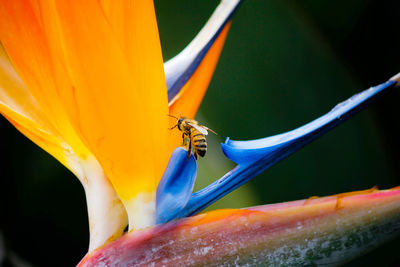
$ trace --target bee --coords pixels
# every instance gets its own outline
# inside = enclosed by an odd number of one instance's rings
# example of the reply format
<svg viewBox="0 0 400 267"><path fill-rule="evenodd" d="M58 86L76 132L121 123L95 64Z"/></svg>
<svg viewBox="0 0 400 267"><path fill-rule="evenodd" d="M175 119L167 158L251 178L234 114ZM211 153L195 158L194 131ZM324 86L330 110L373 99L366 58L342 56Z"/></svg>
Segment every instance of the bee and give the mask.
<svg viewBox="0 0 400 267"><path fill-rule="evenodd" d="M196 160L198 155L204 157L206 153L207 149L207 142L205 136L208 135L208 131L212 132L212 133L216 134L214 131L205 126L201 125L195 120L190 119L186 117L182 117L178 118L171 115L167 115L176 119L177 119L177 124L169 129L171 130L177 127L182 132L183 146L188 146L188 158L189 158L193 148L194 152L193 153Z"/></svg>

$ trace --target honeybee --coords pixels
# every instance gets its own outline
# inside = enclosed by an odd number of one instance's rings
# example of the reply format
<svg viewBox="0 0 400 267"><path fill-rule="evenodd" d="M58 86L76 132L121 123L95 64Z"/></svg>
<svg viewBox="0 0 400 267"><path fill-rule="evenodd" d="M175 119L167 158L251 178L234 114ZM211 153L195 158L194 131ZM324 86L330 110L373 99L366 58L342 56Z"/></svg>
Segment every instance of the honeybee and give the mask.
<svg viewBox="0 0 400 267"><path fill-rule="evenodd" d="M183 146L187 146L188 150L188 159L193 148L194 152L193 153L196 160L198 155L204 157L206 153L207 149L207 142L205 136L208 135L208 131L212 132L212 133L216 134L217 133L205 126L201 125L195 120L190 119L186 117L182 117L178 118L171 115L167 115L176 119L177 119L177 124L171 128L171 130L177 127L182 132Z"/></svg>

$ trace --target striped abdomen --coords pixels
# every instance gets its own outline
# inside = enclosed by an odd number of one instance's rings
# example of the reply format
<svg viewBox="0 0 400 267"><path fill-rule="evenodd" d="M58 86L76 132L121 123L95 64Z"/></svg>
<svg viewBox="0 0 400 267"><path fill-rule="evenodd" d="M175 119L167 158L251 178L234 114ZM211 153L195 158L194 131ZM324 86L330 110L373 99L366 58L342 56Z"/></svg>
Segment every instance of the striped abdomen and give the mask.
<svg viewBox="0 0 400 267"><path fill-rule="evenodd" d="M197 155L204 157L206 153L207 149L207 144L206 140L205 135L201 133L195 129L192 129L191 136L192 147L194 148L194 155L197 160Z"/></svg>

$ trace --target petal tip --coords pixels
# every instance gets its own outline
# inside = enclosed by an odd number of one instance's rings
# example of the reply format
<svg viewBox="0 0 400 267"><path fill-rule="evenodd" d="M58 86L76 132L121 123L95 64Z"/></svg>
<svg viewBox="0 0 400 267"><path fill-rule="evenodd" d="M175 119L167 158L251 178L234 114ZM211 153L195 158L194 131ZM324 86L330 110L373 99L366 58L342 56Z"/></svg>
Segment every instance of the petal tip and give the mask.
<svg viewBox="0 0 400 267"><path fill-rule="evenodd" d="M398 87L400 83L400 73L399 73L397 74L391 78L390 77L390 81L395 81Z"/></svg>

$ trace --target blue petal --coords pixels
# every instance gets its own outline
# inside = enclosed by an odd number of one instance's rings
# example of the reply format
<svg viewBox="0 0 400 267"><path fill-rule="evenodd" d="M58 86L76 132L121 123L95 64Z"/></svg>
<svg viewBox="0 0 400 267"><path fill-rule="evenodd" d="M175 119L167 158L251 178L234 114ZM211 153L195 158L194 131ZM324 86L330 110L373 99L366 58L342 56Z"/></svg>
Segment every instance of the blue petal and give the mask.
<svg viewBox="0 0 400 267"><path fill-rule="evenodd" d="M173 100L195 71L205 56L209 49L217 38L226 24L231 18L233 14L238 7L241 1L239 0L222 0L208 21L202 29L189 45L176 56L165 63L164 66L168 92L168 101Z"/></svg>
<svg viewBox="0 0 400 267"><path fill-rule="evenodd" d="M297 129L281 134L261 139L248 141L233 141L228 138L222 146L223 151L227 157L238 164L237 166L221 178L205 188L193 194L187 204L177 215L177 217L182 217L196 214L217 200L250 180L257 175L298 150L328 131L340 124L360 110L384 92L393 87L399 82L400 77L398 74L390 81L364 91L335 106L329 113Z"/></svg>
<svg viewBox="0 0 400 267"><path fill-rule="evenodd" d="M180 212L186 205L192 193L197 171L196 161L192 153L188 159L187 155L187 151L181 147L177 147L172 154L167 167L156 190L156 224L164 223L172 219L177 218L176 214Z"/></svg>

